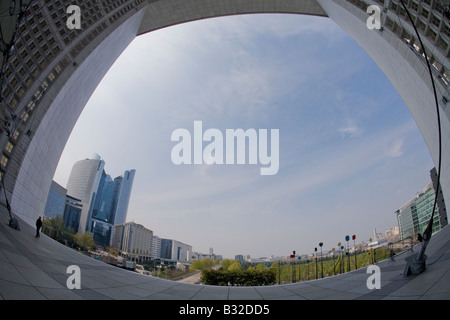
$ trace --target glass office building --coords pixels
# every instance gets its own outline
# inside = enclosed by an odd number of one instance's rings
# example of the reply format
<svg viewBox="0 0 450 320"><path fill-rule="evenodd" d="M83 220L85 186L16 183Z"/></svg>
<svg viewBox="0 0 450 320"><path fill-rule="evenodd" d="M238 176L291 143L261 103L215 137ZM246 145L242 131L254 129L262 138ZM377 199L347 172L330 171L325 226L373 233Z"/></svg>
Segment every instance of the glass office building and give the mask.
<svg viewBox="0 0 450 320"><path fill-rule="evenodd" d="M67 190L54 181L52 181L50 189L48 195L44 213L45 218L53 218L59 215L63 216L65 210L66 198Z"/></svg>
<svg viewBox="0 0 450 320"><path fill-rule="evenodd" d="M66 202L65 206L64 215L63 215L65 227L69 228L75 231L75 232L79 229L79 225L82 208L82 204L81 200L72 197L68 195L66 197Z"/></svg>
<svg viewBox="0 0 450 320"><path fill-rule="evenodd" d="M130 198L135 174L136 170L129 170L125 171L120 184L120 191L118 190L117 200L117 204L115 212L114 221L114 225L121 224L125 223L126 219L129 202Z"/></svg>
<svg viewBox="0 0 450 320"><path fill-rule="evenodd" d="M430 181L422 191L398 210L396 212L400 234L401 239L409 239L407 238L417 239L417 234L422 234L427 226L432 214L435 198L435 190L431 181ZM436 207L432 228L433 233L439 230L444 226L439 222L441 221L442 205L446 205L441 203L436 206Z"/></svg>
<svg viewBox="0 0 450 320"><path fill-rule="evenodd" d="M88 230L92 215L91 205L95 199L102 178L103 170L105 163L98 155L93 159L86 159L76 162L72 168L67 185L67 194L73 197L81 200L83 205L79 225L77 232L81 234Z"/></svg>

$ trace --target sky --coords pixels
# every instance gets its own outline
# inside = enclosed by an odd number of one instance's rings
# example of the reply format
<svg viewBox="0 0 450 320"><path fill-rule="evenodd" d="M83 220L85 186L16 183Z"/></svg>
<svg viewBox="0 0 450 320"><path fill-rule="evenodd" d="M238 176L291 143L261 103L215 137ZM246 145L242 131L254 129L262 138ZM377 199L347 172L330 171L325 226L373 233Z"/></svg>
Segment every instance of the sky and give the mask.
<svg viewBox="0 0 450 320"><path fill-rule="evenodd" d="M434 166L423 139L412 116L393 86L373 61L351 38L329 19L309 16L264 14L235 16L210 19L173 26L137 37L118 59L99 85L86 106L75 127L60 160L54 180L65 187L73 164L96 153L104 159L106 172L114 178L130 168L136 170L127 219L143 225L159 237L174 239L192 246L193 251L207 253L211 247L226 259L241 254L253 257L286 256L295 251L300 254L312 253L321 241L325 252L337 247L338 242L344 243L346 235L356 235L357 241L369 241L375 229L380 232L397 225L395 211L422 190L430 180L429 171ZM225 134L227 129L279 129L279 171L274 175L260 175L261 164L174 164L170 156L177 142L171 141L172 131L182 128L190 132L194 140L194 121L202 121L203 131L213 128Z"/></svg>

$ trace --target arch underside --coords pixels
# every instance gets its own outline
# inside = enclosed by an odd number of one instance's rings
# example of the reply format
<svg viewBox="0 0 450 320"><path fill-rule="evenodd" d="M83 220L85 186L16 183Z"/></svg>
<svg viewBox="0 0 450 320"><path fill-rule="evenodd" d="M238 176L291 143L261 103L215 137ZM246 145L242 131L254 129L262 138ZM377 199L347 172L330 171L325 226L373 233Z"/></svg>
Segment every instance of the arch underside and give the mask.
<svg viewBox="0 0 450 320"><path fill-rule="evenodd" d="M309 15L327 17L327 15L317 0L287 1L270 0L250 1L235 0L213 1L192 0L186 1L167 0L151 2L148 6L138 31L139 35L170 26L193 21L216 17L245 14L284 13Z"/></svg>
<svg viewBox="0 0 450 320"><path fill-rule="evenodd" d="M207 0L163 0L153 1L149 0L126 14L118 24L112 25L95 45L88 46L77 58L74 64L64 70L57 83L48 89L40 104L45 110L33 114L33 136L23 137L20 144L15 147L15 154L9 161L6 182L12 192L11 208L23 221L32 226L38 215L42 215L52 179L65 145L84 107L100 81L115 61L136 36L166 27L186 22L221 16L256 13L279 13L304 14L330 18L352 37L373 59L390 80L411 112L424 138L436 167L438 163L438 137L434 99L426 66L416 53L394 33L386 29L382 32L366 28L367 12L345 0ZM443 151L441 181L445 200L450 203L450 110L441 102ZM439 93L448 94L448 88L438 82ZM449 70L449 60L445 59L440 62ZM273 292L277 297L276 286ZM62 55L54 58L60 60Z"/></svg>

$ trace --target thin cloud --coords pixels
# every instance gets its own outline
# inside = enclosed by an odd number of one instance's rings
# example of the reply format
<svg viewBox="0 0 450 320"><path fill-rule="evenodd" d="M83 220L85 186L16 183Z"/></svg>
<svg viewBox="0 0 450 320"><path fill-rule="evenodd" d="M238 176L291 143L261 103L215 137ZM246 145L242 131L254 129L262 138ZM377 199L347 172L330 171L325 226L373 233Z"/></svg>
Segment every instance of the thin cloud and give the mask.
<svg viewBox="0 0 450 320"><path fill-rule="evenodd" d="M338 129L338 132L344 137L355 137L360 135L361 134L361 130L358 127L354 126L349 126L351 127L342 128Z"/></svg>
<svg viewBox="0 0 450 320"><path fill-rule="evenodd" d="M396 158L401 157L404 153L404 139L402 138L400 138L395 140L387 146L386 151L387 156L388 156L391 158Z"/></svg>

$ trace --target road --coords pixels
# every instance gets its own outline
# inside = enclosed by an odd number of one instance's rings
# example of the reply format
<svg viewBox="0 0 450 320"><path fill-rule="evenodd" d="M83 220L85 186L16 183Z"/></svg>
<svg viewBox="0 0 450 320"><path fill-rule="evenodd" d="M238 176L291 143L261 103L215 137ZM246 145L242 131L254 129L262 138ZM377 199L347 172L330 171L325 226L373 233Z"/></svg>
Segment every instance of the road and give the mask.
<svg viewBox="0 0 450 320"><path fill-rule="evenodd" d="M201 282L201 272L199 271L192 275L177 281L178 282L194 284L200 284Z"/></svg>
<svg viewBox="0 0 450 320"><path fill-rule="evenodd" d="M201 284L201 271L197 271L196 273L192 274L192 275L177 281L178 282L196 284ZM221 268L221 266L220 264L212 267L212 269L217 270Z"/></svg>

